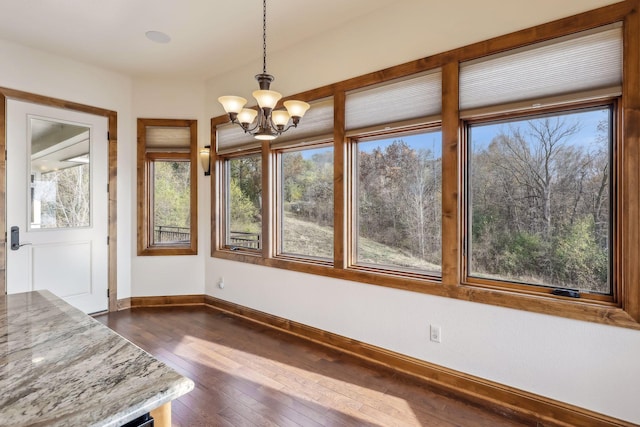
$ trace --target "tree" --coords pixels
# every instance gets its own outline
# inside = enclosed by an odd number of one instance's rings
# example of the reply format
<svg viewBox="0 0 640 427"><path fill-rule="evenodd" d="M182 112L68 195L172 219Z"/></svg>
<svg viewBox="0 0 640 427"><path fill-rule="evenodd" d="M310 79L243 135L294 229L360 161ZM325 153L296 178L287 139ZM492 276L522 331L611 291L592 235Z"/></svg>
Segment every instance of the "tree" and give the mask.
<svg viewBox="0 0 640 427"><path fill-rule="evenodd" d="M228 161L229 191L229 206L228 210L230 225L230 232L241 232L260 233L262 221L261 209L262 203L262 167L260 154L236 158L233 158Z"/></svg>
<svg viewBox="0 0 640 427"><path fill-rule="evenodd" d="M36 188L38 193L33 196L41 202L41 228L62 228L85 227L90 225L90 218L89 165L85 164L46 173L41 176Z"/></svg>
<svg viewBox="0 0 640 427"><path fill-rule="evenodd" d="M511 280L608 292L609 167L608 120L601 121L597 137L591 140L578 137L581 126L577 115L542 118L515 122L495 134L489 145L472 151L470 176L472 219L471 239L472 273Z"/></svg>
<svg viewBox="0 0 640 427"><path fill-rule="evenodd" d="M441 254L441 212L441 162L429 149L412 147L402 140L396 140L383 148L377 146L369 151L363 149L359 150L358 175L358 235L388 246L404 250L419 260L425 260L436 265L440 264Z"/></svg>

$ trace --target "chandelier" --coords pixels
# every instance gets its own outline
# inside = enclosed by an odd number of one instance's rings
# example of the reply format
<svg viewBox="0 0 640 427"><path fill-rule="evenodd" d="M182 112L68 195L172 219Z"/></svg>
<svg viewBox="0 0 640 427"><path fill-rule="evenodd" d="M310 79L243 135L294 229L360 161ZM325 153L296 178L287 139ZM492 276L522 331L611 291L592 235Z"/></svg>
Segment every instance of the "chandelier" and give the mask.
<svg viewBox="0 0 640 427"><path fill-rule="evenodd" d="M218 98L232 123L238 124L245 132L260 140L273 140L292 127L296 127L305 113L311 106L306 102L294 100L288 100L283 103L286 110L275 110L276 105L283 95L270 89L270 85L274 80L274 76L266 72L266 0L263 0L263 72L255 76L260 88L252 93L258 104L259 109L244 108L247 99L237 96L222 96Z"/></svg>

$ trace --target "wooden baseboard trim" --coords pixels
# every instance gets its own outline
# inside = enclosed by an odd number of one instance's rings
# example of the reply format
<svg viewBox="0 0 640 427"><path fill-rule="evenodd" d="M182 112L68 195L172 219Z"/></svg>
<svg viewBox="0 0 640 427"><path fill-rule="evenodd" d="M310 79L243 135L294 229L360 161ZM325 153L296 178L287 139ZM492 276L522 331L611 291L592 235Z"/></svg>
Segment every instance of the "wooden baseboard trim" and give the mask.
<svg viewBox="0 0 640 427"><path fill-rule="evenodd" d="M130 308L143 307L179 306L205 305L205 296L200 294L201 295L187 295L165 296L132 297L131 296Z"/></svg>
<svg viewBox="0 0 640 427"><path fill-rule="evenodd" d="M132 297L129 302L130 308L147 307L205 305L215 310L287 333L334 349L373 363L419 379L432 386L450 394L512 418L536 422L541 426L573 427L577 426L632 427L637 425L619 419L494 382L470 375L349 338L207 295ZM126 300L122 300L122 308L128 304Z"/></svg>

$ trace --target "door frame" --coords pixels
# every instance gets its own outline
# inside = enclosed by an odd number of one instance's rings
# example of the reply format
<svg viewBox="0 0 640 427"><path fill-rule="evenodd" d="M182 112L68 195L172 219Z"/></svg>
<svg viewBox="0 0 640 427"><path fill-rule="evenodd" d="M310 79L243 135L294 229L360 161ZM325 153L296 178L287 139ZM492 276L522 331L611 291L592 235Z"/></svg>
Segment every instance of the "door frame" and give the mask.
<svg viewBox="0 0 640 427"><path fill-rule="evenodd" d="M4 233L0 233L0 295L5 295L7 291L6 280L7 247L6 220L6 166L7 158L6 145L7 99L11 99L81 112L108 118L108 243L108 311L117 311L117 189L117 112L64 100L35 94L8 88L0 87L0 228Z"/></svg>

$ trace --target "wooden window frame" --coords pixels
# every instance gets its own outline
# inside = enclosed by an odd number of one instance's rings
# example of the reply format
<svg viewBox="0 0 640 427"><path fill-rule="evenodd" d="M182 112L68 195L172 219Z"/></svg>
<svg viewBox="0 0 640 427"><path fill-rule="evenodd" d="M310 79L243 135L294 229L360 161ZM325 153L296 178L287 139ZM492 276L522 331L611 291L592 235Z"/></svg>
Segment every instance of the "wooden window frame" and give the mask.
<svg viewBox="0 0 640 427"><path fill-rule="evenodd" d="M383 274L429 281L435 283L441 283L442 264L440 274L412 268L404 268L388 265L380 265L358 262L357 257L358 204L357 200L358 164L358 143L398 136L424 134L438 131L442 133L441 120L431 122L405 127L398 127L388 126L387 129L375 132L367 132L360 134L355 134L347 138L347 151L349 170L347 177L347 183L351 197L346 207L349 214L349 227L348 251L349 255L347 266L349 270L379 274Z"/></svg>
<svg viewBox="0 0 640 427"><path fill-rule="evenodd" d="M137 255L145 256L197 255L198 236L197 217L197 181L198 163L197 136L197 120L171 119L152 119L138 118L137 124ZM188 244L173 243L153 244L153 222L153 194L152 187L153 183L152 166L154 161L172 161L170 160L189 161L190 165L190 240ZM188 127L190 131L190 138L189 149L181 152L176 150L152 151L146 151L146 129L151 126L166 127Z"/></svg>
<svg viewBox="0 0 640 427"><path fill-rule="evenodd" d="M220 226L219 230L220 242L221 247L228 251L232 251L233 253L246 255L251 257L262 256L266 244L264 238L264 224L265 220L263 215L262 233L260 237L261 249L253 249L245 247L229 245L227 239L229 225L228 214L228 193L227 189L229 176L228 162L235 159L257 155L262 158L262 154L260 150L254 148L230 154L221 155L217 156L217 161L213 164L218 164L221 173L220 178L223 190L221 193L224 202L219 205L222 207L222 212L220 212ZM265 189L264 184L265 180L262 178L263 192L262 200L264 205L265 199ZM264 177L264 161L262 166L263 168L262 173Z"/></svg>
<svg viewBox="0 0 640 427"><path fill-rule="evenodd" d="M619 96L595 101L577 102L543 108L533 108L491 115L484 115L479 118L470 117L463 120L461 142L464 170L462 170L463 179L461 227L464 238L462 260L462 284L485 288L521 292L527 294L543 296L549 296L555 288L562 288L559 286L530 284L512 281L492 279L473 276L469 270L469 261L471 257L469 251L470 243L470 219L469 174L470 158L468 132L470 126L477 124L493 123L508 119L526 120L529 118L548 114L563 113L601 107L610 110L612 114L612 127L611 134L612 138L609 156L611 162L610 167L610 224L611 242L609 256L611 294L580 293L580 300L611 306L615 306L621 292L620 284L623 280L618 269L620 252L616 244L622 239L618 222L618 213L622 209L620 197L616 197L621 180L620 169L621 142L619 133L621 118L619 107Z"/></svg>
<svg viewBox="0 0 640 427"><path fill-rule="evenodd" d="M307 256L303 254L282 253L283 213L282 205L284 198L282 194L283 179L282 174L282 154L329 147L333 147L333 141L320 141L312 143L306 143L302 145L288 145L285 147L271 149L275 164L273 181L275 185L273 193L275 195L274 206L273 225L274 233L273 244L274 258L283 260L298 261L329 267L333 266L333 259L317 257Z"/></svg>
<svg viewBox="0 0 640 427"><path fill-rule="evenodd" d="M273 235L274 189L274 155L268 143L262 143L263 175L263 252L256 255L235 253L220 245L220 224L223 189L220 178L220 164L215 154L212 193L212 257L256 264L463 300L640 330L640 194L637 190L640 185L640 0L627 0L621 2L382 70L294 95L283 99L301 99L308 102L333 95L334 102L334 266L317 265L305 260L280 259L274 255ZM616 201L615 265L618 293L612 302L579 299L500 288L478 286L465 281L463 251L464 243L464 152L462 136L464 129L459 106L459 81L460 63L611 24L623 22L623 75L622 94L618 105L621 122L617 130L618 144L615 155L618 170L613 197ZM359 271L350 267L352 233L350 205L353 199L348 181L351 173L349 143L345 129L345 104L346 92L431 70L442 68L442 278L438 281L421 277L407 277L384 271ZM227 116L211 118L211 132L212 148L216 142L216 126L228 122Z"/></svg>

